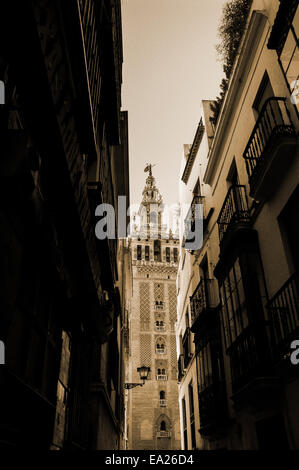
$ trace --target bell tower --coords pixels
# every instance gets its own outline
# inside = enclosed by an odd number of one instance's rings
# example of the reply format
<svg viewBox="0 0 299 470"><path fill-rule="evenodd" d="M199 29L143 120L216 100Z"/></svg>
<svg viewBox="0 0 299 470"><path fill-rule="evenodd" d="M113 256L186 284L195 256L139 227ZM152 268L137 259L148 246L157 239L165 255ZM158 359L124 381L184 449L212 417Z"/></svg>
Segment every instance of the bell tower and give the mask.
<svg viewBox="0 0 299 470"><path fill-rule="evenodd" d="M143 191L138 213L140 220L139 229L135 228L131 241L131 246L133 281L133 293L130 316L130 359L127 382L138 382L137 368L143 366L150 367L150 373L143 387L138 387L128 391L128 407L129 449L139 450L144 449L150 450L161 449L180 449L180 441L177 374L177 361L175 332L176 312L176 278L178 262L179 242L173 235L162 223L163 209L163 201L152 173L153 165L147 164L144 171L148 173Z"/></svg>

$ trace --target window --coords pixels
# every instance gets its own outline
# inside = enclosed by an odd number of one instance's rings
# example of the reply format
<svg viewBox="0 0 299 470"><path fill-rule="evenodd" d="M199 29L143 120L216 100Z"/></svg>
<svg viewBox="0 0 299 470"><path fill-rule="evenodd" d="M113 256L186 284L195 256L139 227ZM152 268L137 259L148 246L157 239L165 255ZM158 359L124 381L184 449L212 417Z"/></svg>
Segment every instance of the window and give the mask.
<svg viewBox="0 0 299 470"><path fill-rule="evenodd" d="M154 240L154 261L161 261L161 244L160 240Z"/></svg>
<svg viewBox="0 0 299 470"><path fill-rule="evenodd" d="M227 348L231 345L246 327L248 324L248 320L245 296L243 283L239 259L237 259L220 287L220 291L222 308L222 315L225 343Z"/></svg>
<svg viewBox="0 0 299 470"><path fill-rule="evenodd" d="M198 178L197 181L194 187L193 192L193 196L200 196L201 194L200 187L200 183Z"/></svg>
<svg viewBox="0 0 299 470"><path fill-rule="evenodd" d="M149 256L150 258L149 253L149 246L145 246L145 260L148 261L149 261Z"/></svg>
<svg viewBox="0 0 299 470"><path fill-rule="evenodd" d="M293 20L292 26L291 25L282 50L279 57L279 61L289 86L292 95L296 88L298 91L298 83L296 87L296 82L299 78L299 50L298 46L299 28L299 9L298 7ZM299 111L299 104L297 101L297 108Z"/></svg>
<svg viewBox="0 0 299 470"><path fill-rule="evenodd" d="M142 247L141 245L137 245L137 260L141 260L142 258Z"/></svg>
<svg viewBox="0 0 299 470"><path fill-rule="evenodd" d="M201 342L198 348L197 359L198 383L198 389L200 393L213 383L212 364L211 345L206 335L201 338Z"/></svg>
<svg viewBox="0 0 299 470"><path fill-rule="evenodd" d="M156 300L155 303L155 308L158 310L163 310L163 301L160 301Z"/></svg>
<svg viewBox="0 0 299 470"><path fill-rule="evenodd" d="M166 262L170 262L170 248L168 247L167 246L165 252L166 250Z"/></svg>
<svg viewBox="0 0 299 470"><path fill-rule="evenodd" d="M189 328L190 324L189 323L189 312L187 308L185 315L185 322L186 328Z"/></svg>
<svg viewBox="0 0 299 470"><path fill-rule="evenodd" d="M175 248L173 250L173 258L175 263L177 263L178 259L178 250L179 249Z"/></svg>
<svg viewBox="0 0 299 470"><path fill-rule="evenodd" d="M299 184L288 201L281 214L279 215L278 220L283 239L287 257L291 270L295 272L296 268L299 264L299 247L298 243L299 237L298 211L299 201Z"/></svg>
<svg viewBox="0 0 299 470"><path fill-rule="evenodd" d="M157 213L156 211L152 211L150 214L150 222L153 224L157 224Z"/></svg>
<svg viewBox="0 0 299 470"><path fill-rule="evenodd" d="M162 431L166 431L166 423L163 419L160 424L160 430Z"/></svg>
<svg viewBox="0 0 299 470"><path fill-rule="evenodd" d="M189 403L190 420L191 436L192 450L195 450L196 448L196 440L195 423L194 410L194 406L193 387L192 383L191 381L188 387Z"/></svg>
<svg viewBox="0 0 299 470"><path fill-rule="evenodd" d="M266 71L262 79L258 90L253 104L253 110L255 111L256 117L257 118L262 109L263 106L266 100L274 96L274 92L272 87L270 81L267 71Z"/></svg>
<svg viewBox="0 0 299 470"><path fill-rule="evenodd" d="M237 169L235 161L235 159L234 158L231 165L226 179L227 181L228 188L233 185L235 185L239 184L239 181Z"/></svg>
<svg viewBox="0 0 299 470"><path fill-rule="evenodd" d="M164 390L162 390L159 392L160 402L160 406L165 407L166 405L166 395Z"/></svg>
<svg viewBox="0 0 299 470"><path fill-rule="evenodd" d="M185 398L183 398L182 401L182 408L183 422L183 426L184 444L184 450L188 450L188 443L187 426L186 409L186 405Z"/></svg>
<svg viewBox="0 0 299 470"><path fill-rule="evenodd" d="M165 329L164 321L160 321L158 319L155 323L156 327L156 330L159 331L164 331Z"/></svg>
<svg viewBox="0 0 299 470"><path fill-rule="evenodd" d="M167 380L166 369L164 368L158 368L157 371L157 380Z"/></svg>
<svg viewBox="0 0 299 470"><path fill-rule="evenodd" d="M157 343L156 346L156 353L159 354L164 354L166 352L166 348L164 343Z"/></svg>
<svg viewBox="0 0 299 470"><path fill-rule="evenodd" d="M182 345L184 361L184 368L187 368L191 358L190 341L190 329L187 327L182 340Z"/></svg>

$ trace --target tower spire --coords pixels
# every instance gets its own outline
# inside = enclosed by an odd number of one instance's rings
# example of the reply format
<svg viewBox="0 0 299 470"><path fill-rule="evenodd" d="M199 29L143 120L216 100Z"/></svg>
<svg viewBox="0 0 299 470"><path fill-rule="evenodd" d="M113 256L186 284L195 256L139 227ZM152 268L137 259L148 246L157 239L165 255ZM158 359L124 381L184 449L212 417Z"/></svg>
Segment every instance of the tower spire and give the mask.
<svg viewBox="0 0 299 470"><path fill-rule="evenodd" d="M139 210L139 214L141 223L141 230L148 238L151 232L155 232L159 235L161 234L162 212L163 208L163 204L162 197L156 185L155 179L152 173L153 164L147 163L145 167L144 172L149 173L146 179L145 185L142 194L142 199Z"/></svg>
<svg viewBox="0 0 299 470"><path fill-rule="evenodd" d="M160 193L155 184L155 179L152 174L152 167L156 165L147 163L144 172L149 172L149 176L146 178L146 182L142 195L143 196L142 200L142 204L144 205L157 204L161 204L162 202L162 197Z"/></svg>

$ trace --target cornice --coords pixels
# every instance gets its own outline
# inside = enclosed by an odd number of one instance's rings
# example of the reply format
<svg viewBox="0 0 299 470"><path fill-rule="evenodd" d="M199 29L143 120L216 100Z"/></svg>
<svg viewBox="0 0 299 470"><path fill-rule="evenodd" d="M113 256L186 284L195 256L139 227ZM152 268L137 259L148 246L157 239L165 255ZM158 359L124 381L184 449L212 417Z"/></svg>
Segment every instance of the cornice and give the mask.
<svg viewBox="0 0 299 470"><path fill-rule="evenodd" d="M187 184L193 165L205 130L202 119L200 121L195 135L194 140L190 149L186 163L181 180L186 184Z"/></svg>

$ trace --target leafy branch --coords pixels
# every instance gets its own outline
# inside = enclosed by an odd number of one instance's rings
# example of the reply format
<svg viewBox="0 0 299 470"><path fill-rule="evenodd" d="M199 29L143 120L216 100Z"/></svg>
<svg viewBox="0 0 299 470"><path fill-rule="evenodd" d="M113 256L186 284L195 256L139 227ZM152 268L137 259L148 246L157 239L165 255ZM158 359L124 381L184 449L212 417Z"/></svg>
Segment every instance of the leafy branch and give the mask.
<svg viewBox="0 0 299 470"><path fill-rule="evenodd" d="M221 21L218 29L218 33L220 38L220 43L216 46L216 50L223 64L223 69L225 76L220 85L220 94L217 96L215 101L210 105L212 113L210 121L216 126L222 103L224 99L228 86L229 79L232 71L238 50L244 32L252 0L230 0L225 4L223 8Z"/></svg>

